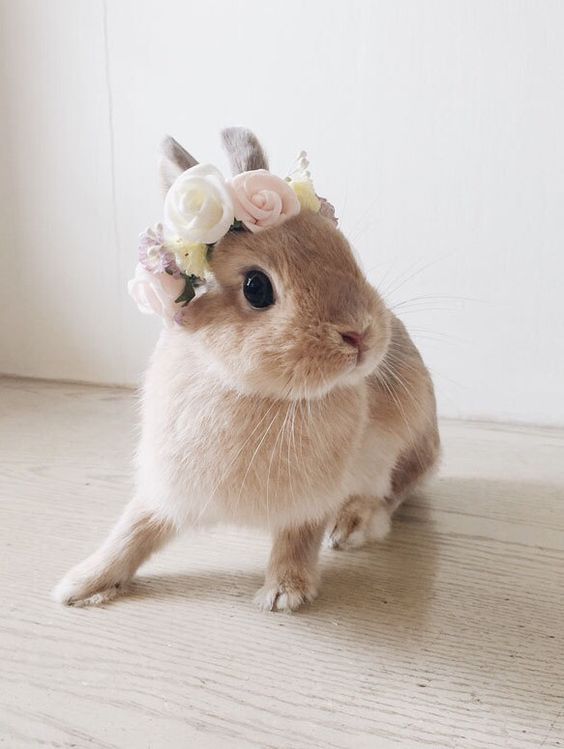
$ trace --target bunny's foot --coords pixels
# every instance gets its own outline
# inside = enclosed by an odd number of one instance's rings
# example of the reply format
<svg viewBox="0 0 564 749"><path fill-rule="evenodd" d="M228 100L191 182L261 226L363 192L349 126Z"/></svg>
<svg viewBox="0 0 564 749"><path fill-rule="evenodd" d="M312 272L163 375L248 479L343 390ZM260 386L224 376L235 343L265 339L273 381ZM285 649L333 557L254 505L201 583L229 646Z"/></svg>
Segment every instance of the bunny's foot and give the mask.
<svg viewBox="0 0 564 749"><path fill-rule="evenodd" d="M280 530L275 536L264 584L255 597L255 603L264 611L293 611L304 603L312 601L317 595L319 579L317 564L318 554L323 532L323 524L304 524L306 525Z"/></svg>
<svg viewBox="0 0 564 749"><path fill-rule="evenodd" d="M326 539L326 547L333 549L349 549L358 548L374 540L383 540L389 533L391 526L391 518L389 509L384 502L374 497L354 496L349 498L339 510L335 519L329 526L329 532Z"/></svg>
<svg viewBox="0 0 564 749"><path fill-rule="evenodd" d="M60 582L53 591L54 600L67 605L76 606L97 605L108 601L123 593L126 585L141 564L175 534L175 528L171 523L162 519L134 499L126 508L106 540L97 551L70 571Z"/></svg>
<svg viewBox="0 0 564 749"><path fill-rule="evenodd" d="M308 580L298 575L286 575L284 579L267 582L256 594L254 600L257 606L264 611L281 611L290 612L295 610L305 603L309 603L317 597L318 589L317 581Z"/></svg>
<svg viewBox="0 0 564 749"><path fill-rule="evenodd" d="M109 601L124 593L129 576L119 575L120 570L113 570L109 568L104 568L101 564L98 568L93 564L94 560L89 559L71 570L59 583L54 590L52 595L54 600L69 606L91 606L100 605Z"/></svg>

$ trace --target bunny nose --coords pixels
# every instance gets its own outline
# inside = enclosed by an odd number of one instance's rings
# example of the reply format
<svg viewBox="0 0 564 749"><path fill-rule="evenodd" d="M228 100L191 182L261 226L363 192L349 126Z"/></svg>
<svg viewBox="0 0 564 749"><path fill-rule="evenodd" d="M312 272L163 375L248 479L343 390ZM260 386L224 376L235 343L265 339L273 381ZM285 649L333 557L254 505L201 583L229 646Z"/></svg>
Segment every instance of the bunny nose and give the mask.
<svg viewBox="0 0 564 749"><path fill-rule="evenodd" d="M353 331L347 331L341 333L341 335L343 342L355 348L360 352L364 349L364 333Z"/></svg>

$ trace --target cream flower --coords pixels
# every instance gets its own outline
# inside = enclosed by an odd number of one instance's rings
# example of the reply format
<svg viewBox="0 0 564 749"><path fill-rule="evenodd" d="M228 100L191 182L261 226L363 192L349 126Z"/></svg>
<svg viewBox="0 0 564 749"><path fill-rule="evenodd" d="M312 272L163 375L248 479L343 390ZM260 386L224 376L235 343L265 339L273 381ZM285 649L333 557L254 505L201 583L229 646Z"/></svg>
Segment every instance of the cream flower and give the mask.
<svg viewBox="0 0 564 749"><path fill-rule="evenodd" d="M176 262L181 271L187 275L193 275L203 279L209 271L209 265L207 261L208 246L203 243L179 243L175 248L175 252Z"/></svg>
<svg viewBox="0 0 564 749"><path fill-rule="evenodd" d="M309 210L318 213L332 221L337 227L338 221L335 215L335 208L328 200L318 195L315 190L309 169L310 164L306 151L301 151L298 155L294 166L287 179L298 197L302 209Z"/></svg>
<svg viewBox="0 0 564 749"><path fill-rule="evenodd" d="M300 203L302 209L318 213L321 207L321 202L316 194L312 181L307 179L296 181L292 180L289 184L294 191Z"/></svg>
<svg viewBox="0 0 564 749"><path fill-rule="evenodd" d="M153 273L146 270L139 262L135 270L135 276L128 284L128 292L137 304L140 311L145 314L156 314L162 317L167 325L171 325L180 307L174 301L183 293L185 286L185 281L181 278L176 278L166 272L160 273Z"/></svg>
<svg viewBox="0 0 564 749"><path fill-rule="evenodd" d="M300 212L300 203L295 193L287 182L265 170L261 169L242 173L234 177L231 183L235 198L235 217L242 222L250 231L255 232L277 225Z"/></svg>
<svg viewBox="0 0 564 749"><path fill-rule="evenodd" d="M199 164L182 173L171 186L165 198L164 211L164 223L167 236L178 235L186 242L211 244L217 241L226 234L234 220L234 206L230 189L223 176L213 165Z"/></svg>

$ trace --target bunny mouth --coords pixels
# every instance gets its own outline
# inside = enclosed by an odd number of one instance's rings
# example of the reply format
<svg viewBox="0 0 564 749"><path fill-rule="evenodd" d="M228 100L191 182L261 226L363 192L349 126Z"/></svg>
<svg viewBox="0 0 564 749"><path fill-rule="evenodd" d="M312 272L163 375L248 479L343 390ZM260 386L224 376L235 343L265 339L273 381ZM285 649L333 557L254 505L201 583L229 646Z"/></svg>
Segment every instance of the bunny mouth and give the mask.
<svg viewBox="0 0 564 749"><path fill-rule="evenodd" d="M341 374L337 376L339 379L343 378L348 381L351 378L356 379L361 372L366 360L366 352L357 352L348 354L341 370Z"/></svg>
<svg viewBox="0 0 564 749"><path fill-rule="evenodd" d="M347 372L353 372L363 363L365 359L365 355L359 351L358 353L350 355L347 359L346 366L345 368Z"/></svg>
<svg viewBox="0 0 564 749"><path fill-rule="evenodd" d="M370 351L369 347L363 346L358 349L358 350L347 355L347 365L352 369L354 369L361 365L365 363L369 355Z"/></svg>
<svg viewBox="0 0 564 749"><path fill-rule="evenodd" d="M356 381L357 378L363 378L377 368L380 358L376 350L373 347L367 346L360 349L356 352L351 352L347 357L344 374L345 379L352 378Z"/></svg>
<svg viewBox="0 0 564 749"><path fill-rule="evenodd" d="M368 348L360 348L356 356L356 366L358 366L362 364L366 360Z"/></svg>

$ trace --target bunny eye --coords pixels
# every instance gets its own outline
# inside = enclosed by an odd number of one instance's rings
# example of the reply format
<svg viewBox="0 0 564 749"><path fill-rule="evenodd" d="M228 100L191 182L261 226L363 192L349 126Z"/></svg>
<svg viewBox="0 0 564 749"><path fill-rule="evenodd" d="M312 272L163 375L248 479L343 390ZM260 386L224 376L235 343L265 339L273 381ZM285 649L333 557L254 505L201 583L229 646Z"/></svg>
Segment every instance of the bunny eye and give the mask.
<svg viewBox="0 0 564 749"><path fill-rule="evenodd" d="M262 309L274 305L274 294L272 284L270 280L266 274L257 270L253 270L246 273L243 285L243 292L245 297L251 306L256 309Z"/></svg>

